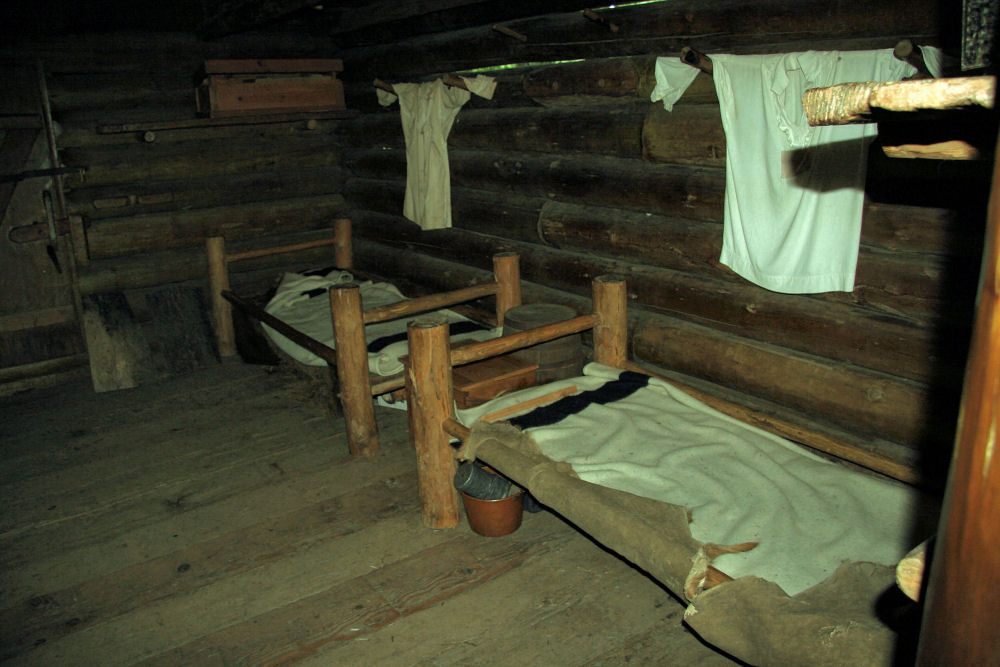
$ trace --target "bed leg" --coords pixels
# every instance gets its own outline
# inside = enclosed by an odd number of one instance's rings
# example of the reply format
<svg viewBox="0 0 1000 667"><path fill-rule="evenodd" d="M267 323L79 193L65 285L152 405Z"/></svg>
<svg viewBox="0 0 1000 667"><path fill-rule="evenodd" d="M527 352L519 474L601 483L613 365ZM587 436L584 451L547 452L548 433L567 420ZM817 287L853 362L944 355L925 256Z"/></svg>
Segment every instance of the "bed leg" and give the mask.
<svg viewBox="0 0 1000 667"><path fill-rule="evenodd" d="M336 267L345 270L353 268L353 258L352 235L351 220L346 218L339 218L334 220L334 263Z"/></svg>
<svg viewBox="0 0 1000 667"><path fill-rule="evenodd" d="M379 446L372 399L366 347L360 289L357 283L348 283L330 288L330 298L334 332L335 347L337 351L337 373L351 456L373 456L378 453Z"/></svg>
<svg viewBox="0 0 1000 667"><path fill-rule="evenodd" d="M494 278L498 285L496 300L497 327L503 327L504 314L511 308L521 305L522 299L519 266L519 255L513 252L497 253L493 256Z"/></svg>
<svg viewBox="0 0 1000 667"><path fill-rule="evenodd" d="M593 329L594 345L594 360L599 363L620 368L624 366L628 359L627 344L627 301L626 280L617 277L605 275L596 277L593 281L593 305L596 321Z"/></svg>
<svg viewBox="0 0 1000 667"><path fill-rule="evenodd" d="M225 239L221 237L211 237L206 239L206 251L208 262L208 271L210 298L212 310L212 322L220 357L229 357L236 355L235 336L230 304L221 296L222 292L230 289L225 244Z"/></svg>
<svg viewBox="0 0 1000 667"><path fill-rule="evenodd" d="M408 411L411 439L417 454L418 486L422 504L422 516L425 526L436 529L452 528L459 523L459 499L453 483L456 466L454 455L443 427L445 420L453 416L454 405L447 322L441 318L415 320L408 324L409 360L406 372L406 386L408 397Z"/></svg>

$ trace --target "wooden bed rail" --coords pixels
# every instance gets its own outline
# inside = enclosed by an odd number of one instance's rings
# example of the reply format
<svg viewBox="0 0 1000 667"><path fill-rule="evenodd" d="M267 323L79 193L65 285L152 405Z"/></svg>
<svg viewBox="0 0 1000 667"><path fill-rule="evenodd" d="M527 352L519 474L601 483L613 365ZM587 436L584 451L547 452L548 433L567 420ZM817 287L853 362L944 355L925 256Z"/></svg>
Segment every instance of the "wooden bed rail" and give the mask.
<svg viewBox="0 0 1000 667"><path fill-rule="evenodd" d="M405 382L398 378L383 381L373 385L369 371L364 324L387 321L443 308L485 296L496 294L496 313L498 326L502 326L504 313L512 307L519 305L521 298L519 256L515 253L498 253L493 257L494 281L485 284L417 298L363 311L358 283L339 284L330 290L331 315L333 322L335 348L339 351L337 371L350 451L354 456L373 456L379 449L372 397L403 387Z"/></svg>
<svg viewBox="0 0 1000 667"><path fill-rule="evenodd" d="M449 443L450 435L462 436L466 431L455 419L451 366L472 362L592 328L594 332L594 358L598 363L621 366L627 359L626 284L623 279L603 275L593 281L594 313L495 339L453 349L449 347L447 322L440 318L415 320L408 324L409 354L405 380L408 397L408 411L411 439L417 453L418 486L421 499L423 524L435 529L451 528L459 523L459 498L453 484L456 463Z"/></svg>
<svg viewBox="0 0 1000 667"><path fill-rule="evenodd" d="M230 303L232 299L225 298L222 293L229 292L231 296L228 268L229 262L294 252L329 245L333 246L334 264L341 269L353 269L353 260L351 222L348 218L338 218L333 220L333 236L325 238L278 246L227 253L225 238L220 236L206 238L210 299L212 307L212 321L219 353L222 358L236 355L235 337Z"/></svg>
<svg viewBox="0 0 1000 667"><path fill-rule="evenodd" d="M488 296L496 295L497 326L503 326L503 315L511 308L521 304L519 257L516 253L504 252L493 256L494 278L492 282L424 296L366 310L363 314L365 324L387 321L444 308Z"/></svg>

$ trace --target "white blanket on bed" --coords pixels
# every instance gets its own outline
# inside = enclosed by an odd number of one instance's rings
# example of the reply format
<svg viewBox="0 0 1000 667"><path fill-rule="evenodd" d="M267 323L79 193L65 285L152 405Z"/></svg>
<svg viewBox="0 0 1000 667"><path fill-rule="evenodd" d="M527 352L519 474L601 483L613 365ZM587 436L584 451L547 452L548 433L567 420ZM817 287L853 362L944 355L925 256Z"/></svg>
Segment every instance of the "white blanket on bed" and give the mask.
<svg viewBox="0 0 1000 667"><path fill-rule="evenodd" d="M569 462L583 480L688 507L693 511L692 536L701 541L724 544L758 541L760 545L748 552L721 556L715 561L718 568L734 577L755 575L777 583L791 596L824 580L844 561L868 561L892 565L930 533L915 523L920 516L926 525L936 512L936 507L910 487L853 470L817 457L785 440L721 414L665 382L650 378L646 385L608 405L592 404L552 425L537 427L520 423L548 457ZM580 391L619 389L623 393L635 388L635 383L616 383L620 370L590 363L583 376L517 392L459 413L459 419L469 426L483 414L574 384ZM530 411L531 417L540 417L545 406ZM562 400L572 405L574 396Z"/></svg>
<svg viewBox="0 0 1000 667"><path fill-rule="evenodd" d="M334 347L333 327L329 296L330 287L352 281L354 277L348 272L333 270L324 274L307 274L285 273L274 296L269 302L265 310L294 328L329 346ZM406 327L410 318L366 325L365 330L370 372L384 376L393 375L404 370L399 358L407 354ZM361 307L368 309L401 301L407 298L391 283L367 281L360 283ZM466 331L453 334L452 340L484 340L499 336L502 330L498 328L478 327L469 319L449 310L441 310L434 313L448 319L453 331ZM264 331L280 349L302 364L320 366L327 364L324 360L264 324Z"/></svg>

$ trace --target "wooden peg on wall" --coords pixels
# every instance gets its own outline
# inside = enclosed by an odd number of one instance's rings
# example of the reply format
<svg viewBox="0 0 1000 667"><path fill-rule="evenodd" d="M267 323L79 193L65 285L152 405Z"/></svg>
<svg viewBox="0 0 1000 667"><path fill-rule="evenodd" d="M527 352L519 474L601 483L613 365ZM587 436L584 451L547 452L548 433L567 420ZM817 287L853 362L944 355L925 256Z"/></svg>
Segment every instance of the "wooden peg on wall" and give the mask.
<svg viewBox="0 0 1000 667"><path fill-rule="evenodd" d="M373 86L386 92L393 94L395 94L395 91L392 85L380 79L376 78L373 82Z"/></svg>
<svg viewBox="0 0 1000 667"><path fill-rule="evenodd" d="M499 24L494 24L492 27L493 30L524 42L528 41L528 36Z"/></svg>
<svg viewBox="0 0 1000 667"><path fill-rule="evenodd" d="M583 16L590 20L601 24L607 27L612 32L618 32L620 28L617 24L611 22L590 9L584 9L582 12Z"/></svg>
<svg viewBox="0 0 1000 667"><path fill-rule="evenodd" d="M907 79L919 79L934 78L927 67L921 50L915 46L911 39L903 39L897 43L894 48L893 53L896 58L904 61L916 68L917 72Z"/></svg>
<svg viewBox="0 0 1000 667"><path fill-rule="evenodd" d="M467 83L462 78L457 76L453 74L446 74L443 78L444 83L449 86L460 88L468 91Z"/></svg>
<svg viewBox="0 0 1000 667"><path fill-rule="evenodd" d="M681 61L706 73L712 76L713 70L713 65L711 59L707 56L697 51L690 47L686 46L682 48L680 56Z"/></svg>

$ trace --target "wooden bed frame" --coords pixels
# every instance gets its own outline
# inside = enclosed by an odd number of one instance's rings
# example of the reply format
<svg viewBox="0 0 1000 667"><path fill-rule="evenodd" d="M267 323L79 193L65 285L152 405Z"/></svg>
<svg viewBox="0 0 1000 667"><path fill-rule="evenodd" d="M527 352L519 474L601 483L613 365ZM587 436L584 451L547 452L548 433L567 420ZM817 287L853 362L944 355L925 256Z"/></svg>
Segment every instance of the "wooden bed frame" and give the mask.
<svg viewBox="0 0 1000 667"><path fill-rule="evenodd" d="M460 520L459 497L453 483L457 454L450 441L455 438L466 444L477 434L456 419L451 368L593 328L594 362L657 377L627 360L626 281L605 275L594 279L592 313L507 336L458 348L449 348L447 324L439 318L413 321L408 324L409 352L407 360L406 388L410 399L409 418L411 439L417 453L419 487L424 525L437 530L456 526ZM637 504L610 502L601 509L617 511L624 521L613 527L586 522L587 517L576 512L570 519L570 510L595 506L591 497L574 492L568 506L553 505L583 530L662 582L670 591L692 603L687 613L704 614L706 606L726 600L699 619L701 629L716 633L710 641L726 651L737 647L745 655L753 655L758 648L732 644L727 630L719 634L719 619L727 618L720 608L766 613L778 612L783 623L802 614L806 648L827 651L826 658L851 645L852 660L874 650L885 651L885 635L866 630L823 644L824 631L842 607L833 604L829 617L814 612L823 599L786 604L782 588L756 577L743 577L730 587L721 585L735 580L711 564L716 555L752 549L757 543L723 546L704 543L695 556L679 559L671 544L660 542L675 566L661 569L656 550L649 552L649 533L677 536L676 525L638 516L643 533L637 544L620 545L622 524L635 525L628 517ZM476 446L485 451L485 461L503 474L505 466L495 461L511 463L518 472L509 472L517 482L534 485L559 463L537 459L527 452L507 447L489 436ZM481 421L493 422L520 411L557 400L568 393L560 389L485 415ZM679 576L675 565L680 560L691 568L686 578ZM684 526L692 520L684 507L669 506L684 513ZM764 593L746 582L761 582L766 588ZM551 498L570 499L568 487L565 494ZM744 592L753 599L744 607ZM768 642L784 642L772 634ZM798 653L786 650L784 659ZM819 624L820 633L808 623ZM868 568L871 564L854 563Z"/></svg>
<svg viewBox="0 0 1000 667"><path fill-rule="evenodd" d="M494 280L487 283L429 295L366 310L362 309L359 285L354 281L330 289L331 315L334 325L335 349L295 329L258 306L236 295L230 290L228 265L235 261L333 245L334 266L364 278L379 279L353 267L350 219L341 218L334 221L334 235L330 237L294 244L227 253L223 237L212 237L206 240L213 323L220 357L234 356L236 351L231 305L238 307L249 316L267 325L324 360L330 368L336 368L338 389L346 424L350 452L354 456L374 456L378 451L379 445L372 398L404 388L403 374L385 377L369 374L364 328L366 324L395 320L452 306L487 296L496 296L496 326L502 326L505 312L521 303L519 256L515 253L500 253L493 256Z"/></svg>
<svg viewBox="0 0 1000 667"><path fill-rule="evenodd" d="M452 482L456 468L454 449L449 445L451 436L463 439L468 437L470 431L455 418L452 367L471 363L593 328L594 362L622 368L627 362L627 301L625 280L609 276L600 276L593 280L593 312L573 318L491 340L455 348L449 348L447 323L434 319L416 320L408 324L409 351L406 375L406 389L410 400L408 409L411 439L417 453L418 479L424 524L431 528L439 529L455 527L460 519L458 494Z"/></svg>

